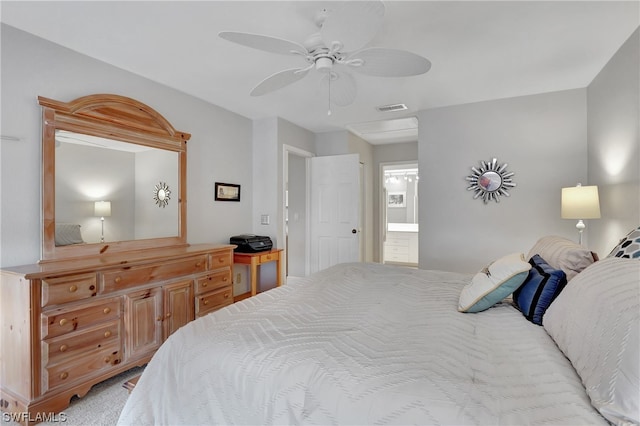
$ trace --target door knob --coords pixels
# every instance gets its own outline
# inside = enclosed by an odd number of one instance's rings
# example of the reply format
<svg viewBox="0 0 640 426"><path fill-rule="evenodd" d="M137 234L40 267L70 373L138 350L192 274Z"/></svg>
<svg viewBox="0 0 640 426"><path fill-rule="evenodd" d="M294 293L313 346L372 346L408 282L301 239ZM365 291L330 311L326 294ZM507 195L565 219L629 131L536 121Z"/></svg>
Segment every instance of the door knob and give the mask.
<svg viewBox="0 0 640 426"><path fill-rule="evenodd" d="M354 230L353 228L351 232L353 233L351 234L356 234L357 232L358 231L354 228Z"/></svg>

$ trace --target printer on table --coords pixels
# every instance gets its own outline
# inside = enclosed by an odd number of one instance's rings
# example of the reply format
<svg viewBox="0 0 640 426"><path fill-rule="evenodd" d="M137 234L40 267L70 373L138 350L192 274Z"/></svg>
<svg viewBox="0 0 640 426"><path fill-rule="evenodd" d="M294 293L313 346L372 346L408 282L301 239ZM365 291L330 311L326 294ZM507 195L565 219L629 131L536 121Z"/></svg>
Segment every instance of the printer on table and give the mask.
<svg viewBox="0 0 640 426"><path fill-rule="evenodd" d="M273 245L270 237L266 236L260 236L252 234L244 234L230 237L230 244L233 244L237 246L234 250L235 252L244 253L253 253L271 250Z"/></svg>

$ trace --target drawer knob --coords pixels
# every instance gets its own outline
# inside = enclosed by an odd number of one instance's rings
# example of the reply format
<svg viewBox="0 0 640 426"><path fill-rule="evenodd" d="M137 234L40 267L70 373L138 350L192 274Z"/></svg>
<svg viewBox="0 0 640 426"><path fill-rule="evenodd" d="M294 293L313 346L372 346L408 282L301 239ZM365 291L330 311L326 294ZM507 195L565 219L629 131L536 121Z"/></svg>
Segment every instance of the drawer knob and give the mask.
<svg viewBox="0 0 640 426"><path fill-rule="evenodd" d="M219 263L224 263L225 259L221 257L219 258L218 259Z"/></svg>
<svg viewBox="0 0 640 426"><path fill-rule="evenodd" d="M64 352L68 349L68 345L64 344L60 346L59 350L60 352Z"/></svg>
<svg viewBox="0 0 640 426"><path fill-rule="evenodd" d="M111 311L112 310L108 307L107 307L103 309L103 313L105 314L109 314Z"/></svg>
<svg viewBox="0 0 640 426"><path fill-rule="evenodd" d="M121 282L122 280L123 279L119 276L117 276L116 278L115 276L114 282L117 284Z"/></svg>
<svg viewBox="0 0 640 426"><path fill-rule="evenodd" d="M202 287L207 287L207 282L206 281L202 283Z"/></svg>
<svg viewBox="0 0 640 426"><path fill-rule="evenodd" d="M208 304L208 300L205 299L203 302L204 305L207 305Z"/></svg>
<svg viewBox="0 0 640 426"><path fill-rule="evenodd" d="M222 281L225 282L226 282L228 281L228 277L226 276L224 277L223 277Z"/></svg>
<svg viewBox="0 0 640 426"><path fill-rule="evenodd" d="M163 317L162 316L158 316L156 319L156 321L162 321L163 319Z"/></svg>
<svg viewBox="0 0 640 426"><path fill-rule="evenodd" d="M166 318L170 318L171 316L171 312L167 312L169 313L166 313Z"/></svg>
<svg viewBox="0 0 640 426"><path fill-rule="evenodd" d="M64 380L68 378L68 372L63 372L59 375L60 379Z"/></svg>
<svg viewBox="0 0 640 426"><path fill-rule="evenodd" d="M224 295L225 299L227 299L231 296L230 295L229 293L225 293Z"/></svg>
<svg viewBox="0 0 640 426"><path fill-rule="evenodd" d="M59 321L60 326L63 326L67 324L68 322L68 320L64 318Z"/></svg>
<svg viewBox="0 0 640 426"><path fill-rule="evenodd" d="M111 331L107 330L109 331L105 331L104 333L104 337L107 338L111 336L112 335Z"/></svg>
<svg viewBox="0 0 640 426"><path fill-rule="evenodd" d="M110 361L110 357L105 357L104 360L105 363L109 363Z"/></svg>
<svg viewBox="0 0 640 426"><path fill-rule="evenodd" d="M198 267L199 267L203 264L201 262L197 262L195 266Z"/></svg>
<svg viewBox="0 0 640 426"><path fill-rule="evenodd" d="M77 286L75 285L71 285L69 288L69 292L72 293L77 291Z"/></svg>

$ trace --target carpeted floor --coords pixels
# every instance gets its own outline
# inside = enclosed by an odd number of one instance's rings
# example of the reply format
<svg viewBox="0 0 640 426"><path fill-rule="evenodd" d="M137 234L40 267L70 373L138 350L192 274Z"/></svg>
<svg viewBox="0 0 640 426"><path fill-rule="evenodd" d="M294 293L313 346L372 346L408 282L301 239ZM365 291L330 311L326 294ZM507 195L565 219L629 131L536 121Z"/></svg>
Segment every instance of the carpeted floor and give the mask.
<svg viewBox="0 0 640 426"><path fill-rule="evenodd" d="M70 406L63 411L64 416L58 417L59 422L50 422L40 423L40 425L47 426L59 425L72 426L115 425L127 399L129 393L122 385L128 380L142 373L145 367L136 367L121 374L96 385L82 398L73 397ZM17 425L17 423L9 421L9 417L6 413L2 413L2 426Z"/></svg>

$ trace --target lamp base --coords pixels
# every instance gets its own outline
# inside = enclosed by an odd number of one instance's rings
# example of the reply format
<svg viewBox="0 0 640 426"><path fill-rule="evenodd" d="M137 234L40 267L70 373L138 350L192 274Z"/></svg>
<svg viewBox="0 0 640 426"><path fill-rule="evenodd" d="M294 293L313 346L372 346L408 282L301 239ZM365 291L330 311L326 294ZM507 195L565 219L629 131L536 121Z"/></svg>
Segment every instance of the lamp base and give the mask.
<svg viewBox="0 0 640 426"><path fill-rule="evenodd" d="M582 238L583 232L586 227L586 226L581 218L577 223L576 226L577 230L578 228L579 236L579 244L582 245Z"/></svg>

